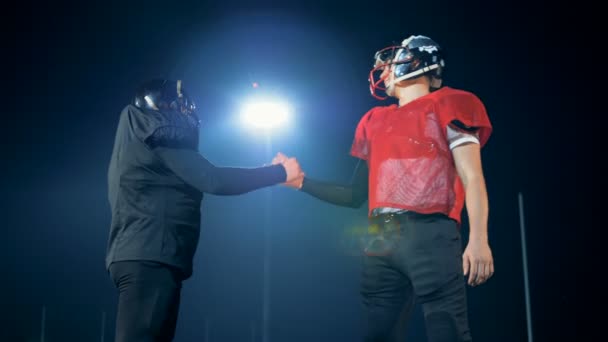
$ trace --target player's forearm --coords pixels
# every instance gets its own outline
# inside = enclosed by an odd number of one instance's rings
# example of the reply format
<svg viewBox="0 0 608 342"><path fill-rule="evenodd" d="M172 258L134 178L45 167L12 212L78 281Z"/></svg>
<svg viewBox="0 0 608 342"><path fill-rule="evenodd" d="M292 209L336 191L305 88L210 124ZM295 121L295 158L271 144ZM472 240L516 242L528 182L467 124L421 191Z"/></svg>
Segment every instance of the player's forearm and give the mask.
<svg viewBox="0 0 608 342"><path fill-rule="evenodd" d="M255 168L234 168L222 167L216 169L215 186L208 190L208 192L217 195L236 195L245 193L284 182L286 179L286 173L283 165L274 165Z"/></svg>
<svg viewBox="0 0 608 342"><path fill-rule="evenodd" d="M343 207L360 208L367 198L367 194L365 189L360 189L352 186L335 184L323 182L308 178L305 178L302 185L301 191L305 192L320 200Z"/></svg>
<svg viewBox="0 0 608 342"><path fill-rule="evenodd" d="M469 240L474 240L488 242L488 235L487 226L489 209L487 192L483 176L477 176L467 180L469 181L465 184L466 200L466 206L469 219L470 232L469 233Z"/></svg>
<svg viewBox="0 0 608 342"><path fill-rule="evenodd" d="M234 195L243 194L251 191L283 182L286 180L286 174L282 165L274 165L265 167L253 168L239 168L217 167L212 164L196 151L182 149L162 148L160 147L153 150L175 174L186 182L202 192L218 195Z"/></svg>

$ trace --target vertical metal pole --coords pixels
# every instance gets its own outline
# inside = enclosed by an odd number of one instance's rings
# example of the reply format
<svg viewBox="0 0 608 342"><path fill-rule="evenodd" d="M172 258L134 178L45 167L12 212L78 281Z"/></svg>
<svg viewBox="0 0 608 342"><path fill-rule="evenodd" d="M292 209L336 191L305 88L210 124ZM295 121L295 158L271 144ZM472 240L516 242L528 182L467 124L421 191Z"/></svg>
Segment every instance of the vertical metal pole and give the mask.
<svg viewBox="0 0 608 342"><path fill-rule="evenodd" d="M42 308L41 321L41 331L40 340L41 342L45 342L45 335L46 317L46 306L43 306Z"/></svg>
<svg viewBox="0 0 608 342"><path fill-rule="evenodd" d="M269 331L270 307L270 252L271 247L270 240L270 216L271 194L270 189L267 189L266 194L266 201L264 211L265 211L264 220L264 267L263 271L264 275L263 284L263 319L262 342L270 342ZM268 160L272 159L272 146L270 132L266 132L266 155Z"/></svg>
<svg viewBox="0 0 608 342"><path fill-rule="evenodd" d="M100 340L101 342L105 342L105 330L106 320L106 312L104 311L102 312L101 327L101 335Z"/></svg>
<svg viewBox="0 0 608 342"><path fill-rule="evenodd" d="M204 321L204 340L205 342L209 342L210 340L210 330L209 332L210 326L209 322L206 318Z"/></svg>
<svg viewBox="0 0 608 342"><path fill-rule="evenodd" d="M530 295L528 273L527 249L526 244L525 233L524 214L523 195L519 192L519 206L520 222L521 236L522 256L524 276L525 298L526 307L527 327L528 342L533 342L532 323L531 316Z"/></svg>

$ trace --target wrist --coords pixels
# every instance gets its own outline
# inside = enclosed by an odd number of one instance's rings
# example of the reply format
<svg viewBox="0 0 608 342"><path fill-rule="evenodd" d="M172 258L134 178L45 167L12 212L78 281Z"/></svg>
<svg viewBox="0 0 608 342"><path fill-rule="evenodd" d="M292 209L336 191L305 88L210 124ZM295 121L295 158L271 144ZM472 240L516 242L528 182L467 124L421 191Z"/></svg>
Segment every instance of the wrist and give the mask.
<svg viewBox="0 0 608 342"><path fill-rule="evenodd" d="M268 167L273 168L281 175L281 177L282 181L279 182L283 183L281 182L286 182L288 178L288 175L287 170L283 164L279 163L280 164L273 164Z"/></svg>
<svg viewBox="0 0 608 342"><path fill-rule="evenodd" d="M469 241L471 242L480 243L488 243L488 237L486 233L470 233L469 237Z"/></svg>

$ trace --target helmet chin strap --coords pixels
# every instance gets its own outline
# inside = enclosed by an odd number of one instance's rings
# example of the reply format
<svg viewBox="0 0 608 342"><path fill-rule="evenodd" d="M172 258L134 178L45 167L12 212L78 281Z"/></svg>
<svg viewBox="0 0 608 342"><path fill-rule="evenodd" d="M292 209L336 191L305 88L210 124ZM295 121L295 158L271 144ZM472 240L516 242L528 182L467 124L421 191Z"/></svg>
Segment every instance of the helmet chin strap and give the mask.
<svg viewBox="0 0 608 342"><path fill-rule="evenodd" d="M399 77L393 80L387 87L393 86L397 83L407 79L415 78L415 77L423 74L433 70L439 68L439 64L433 64L433 65L423 68L408 74ZM440 86L441 80L438 80ZM431 84L435 89L434 84Z"/></svg>

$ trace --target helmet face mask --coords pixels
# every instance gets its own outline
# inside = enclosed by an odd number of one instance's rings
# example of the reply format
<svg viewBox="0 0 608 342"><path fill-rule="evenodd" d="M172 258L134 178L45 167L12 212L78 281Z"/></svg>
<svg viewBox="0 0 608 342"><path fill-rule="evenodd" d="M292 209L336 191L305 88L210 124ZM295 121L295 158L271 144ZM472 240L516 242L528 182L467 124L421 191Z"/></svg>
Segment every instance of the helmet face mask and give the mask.
<svg viewBox="0 0 608 342"><path fill-rule="evenodd" d="M382 100L388 98L377 94L378 90L385 92L392 86L401 81L417 78L423 75L431 76L431 88L439 88L441 85L441 77L442 71L445 65L441 49L434 41L427 37L418 35L419 36L411 36L406 39L399 45L393 45L378 51L374 56L374 66L369 75L370 89L372 96ZM393 78L385 88L380 84L385 81L392 73ZM390 72L383 72L388 68ZM379 72L381 75L377 76Z"/></svg>

